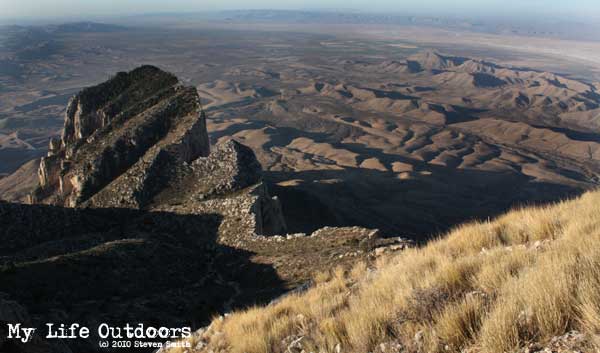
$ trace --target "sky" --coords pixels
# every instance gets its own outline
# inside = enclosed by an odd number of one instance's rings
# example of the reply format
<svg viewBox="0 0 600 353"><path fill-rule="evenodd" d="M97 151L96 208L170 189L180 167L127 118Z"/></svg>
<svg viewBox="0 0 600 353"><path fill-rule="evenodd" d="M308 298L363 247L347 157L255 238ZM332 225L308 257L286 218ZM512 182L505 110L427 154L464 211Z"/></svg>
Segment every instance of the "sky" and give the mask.
<svg viewBox="0 0 600 353"><path fill-rule="evenodd" d="M55 0L0 0L0 18L47 18L105 16L116 16L165 12L193 12L234 9L329 9L354 10L376 12L394 12L412 14L467 16L481 15L486 16L523 16L528 15L557 17L600 18L600 0L418 0L414 1L400 0L252 0Z"/></svg>

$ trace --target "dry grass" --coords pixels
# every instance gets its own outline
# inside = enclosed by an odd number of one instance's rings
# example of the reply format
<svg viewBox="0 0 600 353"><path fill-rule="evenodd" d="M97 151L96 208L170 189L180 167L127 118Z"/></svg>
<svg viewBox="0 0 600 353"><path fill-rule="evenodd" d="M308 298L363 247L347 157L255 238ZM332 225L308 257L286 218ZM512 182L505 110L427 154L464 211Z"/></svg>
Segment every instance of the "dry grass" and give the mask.
<svg viewBox="0 0 600 353"><path fill-rule="evenodd" d="M600 344L600 198L600 192L592 192L578 199L549 206L515 210L495 220L464 225L422 248L408 250L367 267L363 262L346 272L341 269L319 275L314 288L300 295L292 295L273 305L239 312L213 324L205 336L208 350L245 353L285 352L290 339L303 337L298 344L308 352L371 352L383 342L397 341L409 352L459 352L466 349L477 352L511 352L530 342L545 342L570 330L578 330L587 334L591 341Z"/></svg>

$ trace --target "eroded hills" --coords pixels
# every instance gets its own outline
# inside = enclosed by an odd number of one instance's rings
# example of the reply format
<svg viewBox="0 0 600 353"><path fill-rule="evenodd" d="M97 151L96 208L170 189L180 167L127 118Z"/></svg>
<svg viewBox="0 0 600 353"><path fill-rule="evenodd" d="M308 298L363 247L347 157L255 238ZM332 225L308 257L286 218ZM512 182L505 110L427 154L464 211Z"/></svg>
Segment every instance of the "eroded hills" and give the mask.
<svg viewBox="0 0 600 353"><path fill-rule="evenodd" d="M227 79L199 86L200 96L213 101L208 105L212 117L207 124L214 137L236 136L255 150L279 196L293 206L296 199L311 200L323 209L321 222L333 224L359 224L381 229L390 234L407 233L417 237L433 233L470 218L487 217L518 204L548 201L576 194L597 185L599 140L596 134L600 101L596 85L555 74L521 68L507 67L481 60L445 55L433 51L417 52L403 60L333 60L313 66L290 64L285 68L276 64L244 72L236 68L227 72ZM302 219L296 219L298 212L289 213L290 226L302 228ZM265 94L265 86L280 94ZM255 84L257 75L261 77L261 86Z"/></svg>

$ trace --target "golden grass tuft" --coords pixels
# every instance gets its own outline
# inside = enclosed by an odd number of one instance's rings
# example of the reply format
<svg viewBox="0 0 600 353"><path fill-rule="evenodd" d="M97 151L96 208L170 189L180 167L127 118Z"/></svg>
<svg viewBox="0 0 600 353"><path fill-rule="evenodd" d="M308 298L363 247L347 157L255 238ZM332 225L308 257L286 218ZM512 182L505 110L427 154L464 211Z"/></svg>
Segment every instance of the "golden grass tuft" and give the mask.
<svg viewBox="0 0 600 353"><path fill-rule="evenodd" d="M463 225L421 248L407 250L369 265L361 262L351 269L338 269L318 275L315 286L303 294L289 296L270 306L245 310L227 317L217 328L221 334L208 336L206 351L252 353L285 352L288 348L281 342L290 337L303 337L299 344L308 352L370 352L384 342L398 342L409 351L434 352L460 352L466 350L477 352L511 352L530 342L546 343L554 337L575 330L585 333L596 348L600 350L600 192L590 192L575 200L562 202L554 205L518 209L494 220Z"/></svg>

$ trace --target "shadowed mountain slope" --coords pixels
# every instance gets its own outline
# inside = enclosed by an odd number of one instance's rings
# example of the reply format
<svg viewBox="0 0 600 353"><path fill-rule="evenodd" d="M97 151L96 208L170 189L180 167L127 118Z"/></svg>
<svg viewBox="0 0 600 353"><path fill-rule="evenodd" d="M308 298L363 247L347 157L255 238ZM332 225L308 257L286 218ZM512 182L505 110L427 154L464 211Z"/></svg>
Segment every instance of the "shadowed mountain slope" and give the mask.
<svg viewBox="0 0 600 353"><path fill-rule="evenodd" d="M234 140L224 141L210 148L204 115L195 88L182 86L174 76L151 66L144 66L127 73L120 73L107 82L84 90L72 98L67 109L62 137L50 141L49 154L39 162L39 184L29 197L30 204L0 203L0 322L22 322L41 328L48 322L77 322L93 329L104 322L116 325L139 323L161 327L198 327L206 323L214 314L269 300L307 281L319 269L374 255L373 248L404 247L404 239L379 239L375 231L359 228L325 228L313 233L286 236L286 224L278 198L270 196L263 179L261 166L250 148ZM92 352L98 350L97 337L66 342L37 340L30 345L20 345L0 333L0 351L23 352ZM16 180L31 167L2 180ZM14 191L22 196L25 187Z"/></svg>

